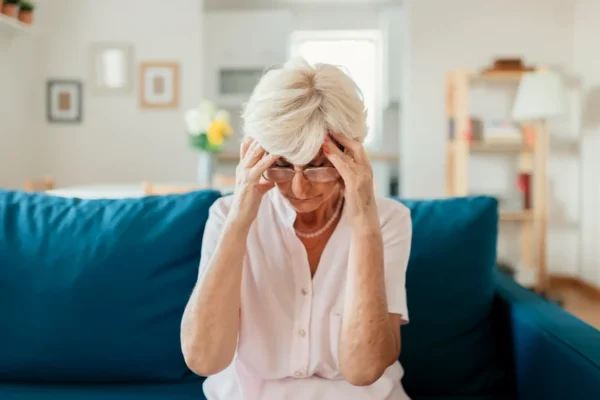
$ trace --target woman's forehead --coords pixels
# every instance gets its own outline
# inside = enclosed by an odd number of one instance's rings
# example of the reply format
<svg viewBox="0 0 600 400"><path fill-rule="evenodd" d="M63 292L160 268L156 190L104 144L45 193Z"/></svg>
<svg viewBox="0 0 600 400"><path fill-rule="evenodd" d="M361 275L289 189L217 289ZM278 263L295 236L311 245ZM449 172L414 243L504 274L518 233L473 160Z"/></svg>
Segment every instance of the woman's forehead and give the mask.
<svg viewBox="0 0 600 400"><path fill-rule="evenodd" d="M313 164L320 163L326 161L327 161L327 157L325 155L321 150L312 158L310 162L306 163L309 164ZM285 158L282 158L282 162L283 161L289 164L293 164L292 162Z"/></svg>

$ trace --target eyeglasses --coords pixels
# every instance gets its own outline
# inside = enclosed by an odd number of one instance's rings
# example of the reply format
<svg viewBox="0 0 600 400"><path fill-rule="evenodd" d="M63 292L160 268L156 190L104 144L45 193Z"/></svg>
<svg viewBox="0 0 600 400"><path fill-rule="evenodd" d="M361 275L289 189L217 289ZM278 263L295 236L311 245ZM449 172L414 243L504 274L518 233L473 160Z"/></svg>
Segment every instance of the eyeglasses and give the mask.
<svg viewBox="0 0 600 400"><path fill-rule="evenodd" d="M340 177L339 173L335 167L321 167L307 168L300 171L297 171L291 168L281 167L271 167L264 172L263 176L266 180L278 183L288 182L293 179L296 173L301 173L309 181L316 183L325 183L334 181Z"/></svg>

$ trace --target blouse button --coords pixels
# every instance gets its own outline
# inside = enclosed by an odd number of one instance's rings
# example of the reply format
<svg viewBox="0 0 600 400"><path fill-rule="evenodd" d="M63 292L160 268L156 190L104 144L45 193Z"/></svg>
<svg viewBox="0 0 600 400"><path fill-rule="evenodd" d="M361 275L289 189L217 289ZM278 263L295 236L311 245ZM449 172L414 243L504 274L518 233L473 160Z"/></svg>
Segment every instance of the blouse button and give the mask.
<svg viewBox="0 0 600 400"><path fill-rule="evenodd" d="M303 374L301 372L297 371L293 374L297 377L301 377Z"/></svg>
<svg viewBox="0 0 600 400"><path fill-rule="evenodd" d="M300 337L304 337L306 334L306 332L302 329L301 328L298 332L298 333Z"/></svg>
<svg viewBox="0 0 600 400"><path fill-rule="evenodd" d="M303 295L307 295L308 293L308 291L307 290L303 288L302 290L301 288L301 294Z"/></svg>

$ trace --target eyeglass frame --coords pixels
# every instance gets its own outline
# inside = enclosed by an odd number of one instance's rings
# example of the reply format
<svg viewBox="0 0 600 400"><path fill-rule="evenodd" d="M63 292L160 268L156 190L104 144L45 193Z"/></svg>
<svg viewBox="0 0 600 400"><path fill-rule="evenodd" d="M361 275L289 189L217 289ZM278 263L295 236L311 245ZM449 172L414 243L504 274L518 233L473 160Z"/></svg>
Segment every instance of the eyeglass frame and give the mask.
<svg viewBox="0 0 600 400"><path fill-rule="evenodd" d="M266 180L270 182L279 183L283 183L291 181L295 176L296 174L301 173L305 179L311 182L316 183L325 183L332 182L340 178L339 171L333 166L322 166L320 167L305 167L300 170L296 170L295 168L285 167L271 167L267 169L267 170L263 172L262 177ZM326 181L322 181L322 182L310 180L304 173L308 170L335 170L337 174L336 178ZM293 174L290 179L283 181L277 181L269 180L265 175L268 170L274 170L272 169L291 171Z"/></svg>
<svg viewBox="0 0 600 400"><path fill-rule="evenodd" d="M262 173L262 177L266 180L270 182L281 183L289 182L294 178L297 173L302 173L303 177L307 180L314 183L325 183L332 182L340 178L340 174L338 170L333 166L309 167L305 167L298 171L294 168L284 167L278 167L270 167ZM329 181L320 182L312 181L306 177L305 172L307 170L315 170L318 169L333 169L337 172L337 177ZM291 170L294 174L289 180L277 182L269 180L265 177L265 173L271 169ZM345 152L345 147L336 142L337 147L343 152Z"/></svg>

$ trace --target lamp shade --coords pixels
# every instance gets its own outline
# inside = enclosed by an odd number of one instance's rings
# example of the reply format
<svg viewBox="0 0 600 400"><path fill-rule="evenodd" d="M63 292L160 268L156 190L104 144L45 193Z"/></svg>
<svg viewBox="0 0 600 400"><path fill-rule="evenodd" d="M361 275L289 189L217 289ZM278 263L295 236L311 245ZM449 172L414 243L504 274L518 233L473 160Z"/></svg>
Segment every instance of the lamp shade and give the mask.
<svg viewBox="0 0 600 400"><path fill-rule="evenodd" d="M514 106L512 112L513 119L517 121L527 121L552 118L562 115L566 112L567 104L566 93L561 76L555 72L547 71L525 73L520 82Z"/></svg>

